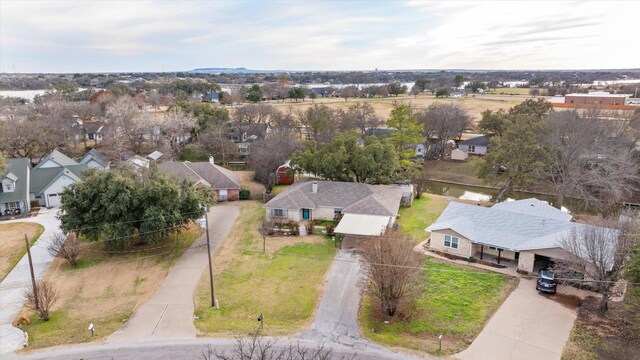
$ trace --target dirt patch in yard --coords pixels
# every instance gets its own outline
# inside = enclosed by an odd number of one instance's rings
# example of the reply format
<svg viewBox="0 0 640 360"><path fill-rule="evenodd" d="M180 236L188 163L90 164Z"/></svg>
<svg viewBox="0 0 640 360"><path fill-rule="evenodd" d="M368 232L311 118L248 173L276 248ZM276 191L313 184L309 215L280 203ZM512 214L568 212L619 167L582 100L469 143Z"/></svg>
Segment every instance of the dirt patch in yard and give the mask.
<svg viewBox="0 0 640 360"><path fill-rule="evenodd" d="M248 189L251 193L251 199L262 199L262 194L265 189L264 185L253 180L254 172L252 171L236 171L240 178L241 187Z"/></svg>
<svg viewBox="0 0 640 360"><path fill-rule="evenodd" d="M31 245L37 240L44 230L40 224L28 222L15 222L17 223L0 224L0 281L4 279L26 252L24 237L26 233Z"/></svg>

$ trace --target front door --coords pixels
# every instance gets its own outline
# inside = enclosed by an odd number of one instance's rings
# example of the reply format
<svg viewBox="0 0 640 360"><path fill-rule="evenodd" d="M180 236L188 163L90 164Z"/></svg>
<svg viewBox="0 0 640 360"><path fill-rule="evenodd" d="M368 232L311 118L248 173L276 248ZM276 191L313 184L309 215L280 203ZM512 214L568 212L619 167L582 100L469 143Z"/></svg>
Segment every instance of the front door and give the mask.
<svg viewBox="0 0 640 360"><path fill-rule="evenodd" d="M303 219L305 219L305 220L310 218L310 210L308 209L302 209Z"/></svg>

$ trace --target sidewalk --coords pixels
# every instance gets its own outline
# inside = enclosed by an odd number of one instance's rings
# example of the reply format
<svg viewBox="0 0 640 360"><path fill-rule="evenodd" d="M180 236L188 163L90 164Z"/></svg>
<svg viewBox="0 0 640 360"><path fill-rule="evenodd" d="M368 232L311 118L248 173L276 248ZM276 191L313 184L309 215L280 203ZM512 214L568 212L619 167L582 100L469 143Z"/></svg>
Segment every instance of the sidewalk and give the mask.
<svg viewBox="0 0 640 360"><path fill-rule="evenodd" d="M24 291L31 287L31 278L26 254L0 284L0 340L0 354L22 349L24 336L22 331L12 326L12 322L18 315L24 305ZM56 218L57 208L41 210L38 216L29 218L10 220L2 223L33 222L41 224L45 229L40 237L31 248L35 278L41 278L48 268L53 258L47 250L53 235L59 231L60 222Z"/></svg>
<svg viewBox="0 0 640 360"><path fill-rule="evenodd" d="M194 306L193 295L199 280L208 264L207 253L207 248L198 246L206 242L206 235L203 234L182 256L171 270L159 288L149 300L138 308L124 326L115 332L108 338L107 342L117 342L153 338L195 338L197 332L193 322L194 316ZM234 205L219 205L211 208L209 215L210 238L212 254L220 246L227 236L239 214L239 207Z"/></svg>

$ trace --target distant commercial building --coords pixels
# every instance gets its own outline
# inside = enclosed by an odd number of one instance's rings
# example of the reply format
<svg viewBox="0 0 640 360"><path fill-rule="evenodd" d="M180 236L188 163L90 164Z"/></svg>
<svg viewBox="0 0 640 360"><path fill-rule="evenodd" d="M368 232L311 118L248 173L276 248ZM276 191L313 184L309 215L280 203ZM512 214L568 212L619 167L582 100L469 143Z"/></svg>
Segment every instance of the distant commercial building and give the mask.
<svg viewBox="0 0 640 360"><path fill-rule="evenodd" d="M566 95L564 103L567 104L575 104L579 105L583 104L594 105L626 105L629 97L632 95L628 94L611 94L608 92L591 92L586 94L575 93Z"/></svg>

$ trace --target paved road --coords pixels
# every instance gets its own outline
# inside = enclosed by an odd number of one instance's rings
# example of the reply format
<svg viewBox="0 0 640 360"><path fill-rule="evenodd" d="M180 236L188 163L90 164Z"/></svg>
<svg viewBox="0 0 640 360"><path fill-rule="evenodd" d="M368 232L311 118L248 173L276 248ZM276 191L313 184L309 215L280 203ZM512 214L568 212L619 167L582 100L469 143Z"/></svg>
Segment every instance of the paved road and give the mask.
<svg viewBox="0 0 640 360"><path fill-rule="evenodd" d="M31 280L27 256L25 255L0 284L0 354L21 349L23 345L23 332L12 326L12 322L17 316L24 305L24 291L31 287ZM34 266L34 271L36 278L41 278L48 268L53 258L48 252L47 249L54 234L60 232L60 223L56 218L57 208L52 209L42 209L37 217L6 221L2 224L17 222L33 222L41 224L45 229L41 236L34 244L31 249Z"/></svg>
<svg viewBox="0 0 640 360"><path fill-rule="evenodd" d="M138 308L124 326L115 332L108 338L109 342L127 341L150 338L196 338L196 329L193 323L194 309L193 294L204 269L208 266L207 253L207 247L197 247L207 240L204 235L187 250L170 271L168 275L154 295L145 303ZM212 252L220 246L226 237L239 214L239 206L226 204L212 207L208 214Z"/></svg>
<svg viewBox="0 0 640 360"><path fill-rule="evenodd" d="M39 359L56 360L64 360L87 359L93 360L132 359L170 360L181 359L203 359L202 354L210 346L215 350L225 352L232 351L236 339L193 339L169 340L147 339L134 342L123 342L102 344L82 345L53 349L45 349L33 352L26 356L10 355L6 359L33 360ZM331 349L332 355L331 359L352 359L355 353L355 359L389 360L418 359L404 354L397 354L386 350L380 351L375 349L355 350L349 347L328 343L324 345L325 349ZM319 345L317 341L298 339L286 339L277 339L275 348L291 345L313 348Z"/></svg>
<svg viewBox="0 0 640 360"><path fill-rule="evenodd" d="M549 360L560 359L565 344L568 339L576 317L576 309L563 305L537 293L535 289L535 280L521 278L518 286L511 294L497 311L469 348L454 356L461 360L534 360L542 359Z"/></svg>

